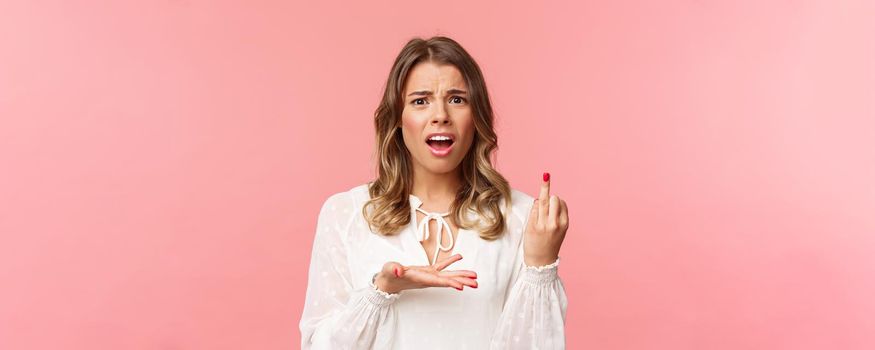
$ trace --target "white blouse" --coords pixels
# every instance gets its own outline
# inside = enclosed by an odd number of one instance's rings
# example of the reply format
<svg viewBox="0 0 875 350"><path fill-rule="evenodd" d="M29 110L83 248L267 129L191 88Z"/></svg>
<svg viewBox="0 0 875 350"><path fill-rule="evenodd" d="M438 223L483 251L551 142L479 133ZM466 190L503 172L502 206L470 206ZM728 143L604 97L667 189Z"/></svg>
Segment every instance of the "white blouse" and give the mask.
<svg viewBox="0 0 875 350"><path fill-rule="evenodd" d="M446 287L405 290L395 294L384 293L375 288L371 279L387 261L396 261L404 265L431 265L419 240L427 235L440 232L427 232L429 215L422 220L426 230L417 225L416 211L423 202L411 194L411 223L397 235L383 236L370 231L361 210L369 196L366 183L332 195L322 205L318 218L310 263L305 303L300 323L301 349L565 349L564 325L567 303L564 287L557 273L559 261L540 267L531 267L524 264L522 237L535 198L512 188L512 212L509 216L502 207L508 227L502 237L493 241L482 240L476 231L460 229L452 252L441 252L441 260L457 252L464 257L443 270L471 270L477 273L478 289L466 287L461 291ZM441 227L440 214L430 216ZM477 215L471 209L468 215Z"/></svg>

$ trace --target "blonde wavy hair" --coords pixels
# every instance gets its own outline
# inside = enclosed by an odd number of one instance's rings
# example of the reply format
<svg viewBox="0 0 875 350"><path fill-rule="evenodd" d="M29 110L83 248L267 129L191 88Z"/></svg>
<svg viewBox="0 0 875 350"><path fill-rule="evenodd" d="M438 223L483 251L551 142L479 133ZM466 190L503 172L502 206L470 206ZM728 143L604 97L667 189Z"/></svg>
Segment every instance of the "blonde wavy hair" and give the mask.
<svg viewBox="0 0 875 350"><path fill-rule="evenodd" d="M508 182L492 165L492 158L497 147L497 136L493 128L494 115L482 73L476 62L455 40L442 36L436 36L426 40L416 38L409 40L396 58L386 83L383 96L374 116L376 139L375 155L378 160L376 180L369 182L370 199L362 208L362 213L372 231L385 235L396 234L411 222L411 208L409 200L413 182L412 157L404 143L400 127L404 101L401 95L408 75L413 66L421 62L430 62L454 65L465 78L474 117L475 135L471 148L460 164L463 182L450 208L451 218L461 229L476 229L484 240L496 240L505 231L506 221L500 206L504 205L508 214L511 207L511 190ZM471 209L479 216L472 221L466 214Z"/></svg>

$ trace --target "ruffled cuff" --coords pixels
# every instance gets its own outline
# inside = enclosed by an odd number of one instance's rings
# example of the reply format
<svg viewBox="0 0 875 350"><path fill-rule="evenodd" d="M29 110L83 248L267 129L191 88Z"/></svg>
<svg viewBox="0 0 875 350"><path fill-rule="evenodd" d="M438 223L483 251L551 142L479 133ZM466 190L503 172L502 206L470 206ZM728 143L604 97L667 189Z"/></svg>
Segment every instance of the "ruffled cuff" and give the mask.
<svg viewBox="0 0 875 350"><path fill-rule="evenodd" d="M526 282L538 285L547 284L552 282L558 279L558 266L561 259L557 257L556 261L550 264L542 266L530 266L523 263L524 267L522 275L522 280Z"/></svg>
<svg viewBox="0 0 875 350"><path fill-rule="evenodd" d="M388 305L394 303L394 301L398 299L401 293L389 293L378 289L374 282L376 275L375 273L374 276L369 283L371 287L365 297L368 301L375 305L380 306Z"/></svg>
<svg viewBox="0 0 875 350"><path fill-rule="evenodd" d="M560 257L557 257L556 261L550 264L541 266L530 266L525 264L525 261L524 264L526 269L530 269L534 270L541 271L548 269L553 269L557 268L560 261Z"/></svg>

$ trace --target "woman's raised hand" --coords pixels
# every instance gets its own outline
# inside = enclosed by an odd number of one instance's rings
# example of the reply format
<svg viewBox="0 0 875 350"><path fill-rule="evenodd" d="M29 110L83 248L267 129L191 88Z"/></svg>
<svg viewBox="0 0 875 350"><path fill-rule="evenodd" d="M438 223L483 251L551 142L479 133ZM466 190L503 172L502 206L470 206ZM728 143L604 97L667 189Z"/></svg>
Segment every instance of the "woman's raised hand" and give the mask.
<svg viewBox="0 0 875 350"><path fill-rule="evenodd" d="M558 258L558 254L568 228L568 213L565 201L554 195L550 195L550 173L544 173L539 196L535 201L529 216L524 239L524 258L527 266L543 266L554 262Z"/></svg>
<svg viewBox="0 0 875 350"><path fill-rule="evenodd" d="M377 276L375 280L375 284L379 290L389 293L396 293L408 289L417 289L429 287L452 287L461 291L465 285L477 289L476 272L464 270L443 271L446 267L463 257L459 254L455 254L430 266L404 266L396 262L387 262Z"/></svg>

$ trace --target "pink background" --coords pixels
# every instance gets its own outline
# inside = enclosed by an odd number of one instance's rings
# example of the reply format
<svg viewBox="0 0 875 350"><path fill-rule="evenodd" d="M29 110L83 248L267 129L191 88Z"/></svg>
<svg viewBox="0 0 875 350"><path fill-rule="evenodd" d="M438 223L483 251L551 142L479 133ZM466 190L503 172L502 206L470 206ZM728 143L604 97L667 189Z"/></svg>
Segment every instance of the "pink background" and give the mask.
<svg viewBox="0 0 875 350"><path fill-rule="evenodd" d="M297 349L309 254L319 207L326 197L372 179L372 114L394 57L409 37L443 34L456 38L482 65L497 113L500 146L498 167L515 188L535 195L541 171L552 172L554 193L568 201L571 219L560 271L569 295L568 344L571 349L870 349L875 347L875 29L873 1L598 1L536 4L383 1L354 3L266 1L6 1L0 5L0 349Z"/></svg>

